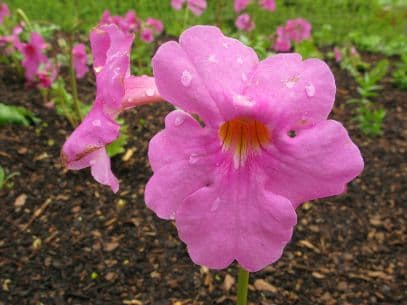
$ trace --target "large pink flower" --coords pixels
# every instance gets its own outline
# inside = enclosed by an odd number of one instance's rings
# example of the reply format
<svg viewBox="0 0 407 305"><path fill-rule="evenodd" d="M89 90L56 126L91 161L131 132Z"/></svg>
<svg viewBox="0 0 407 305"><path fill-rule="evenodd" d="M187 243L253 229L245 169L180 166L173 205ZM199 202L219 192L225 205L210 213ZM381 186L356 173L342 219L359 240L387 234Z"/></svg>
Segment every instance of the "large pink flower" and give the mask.
<svg viewBox="0 0 407 305"><path fill-rule="evenodd" d="M188 9L194 14L194 15L199 16L205 11L207 7L207 3L206 0L171 0L171 6L176 10L181 10L184 3L187 2Z"/></svg>
<svg viewBox="0 0 407 305"><path fill-rule="evenodd" d="M78 78L79 79L85 76L86 74L89 70L87 63L88 61L87 57L86 48L84 44L80 43L77 44L76 43L72 49L72 56L73 64L77 79Z"/></svg>
<svg viewBox="0 0 407 305"><path fill-rule="evenodd" d="M25 76L27 80L32 81L34 80L38 70L41 64L44 64L49 60L43 52L46 47L46 43L38 32L32 32L29 43L22 43L18 45L19 49L22 54L24 59L23 58L22 64L25 70Z"/></svg>
<svg viewBox="0 0 407 305"><path fill-rule="evenodd" d="M248 32L252 31L255 27L255 23L254 22L251 18L249 14L245 13L246 14L239 15L236 20L235 23L236 27L241 30L244 31Z"/></svg>
<svg viewBox="0 0 407 305"><path fill-rule="evenodd" d="M274 11L276 7L275 2L275 0L260 0L260 5L264 10L273 11Z"/></svg>
<svg viewBox="0 0 407 305"><path fill-rule="evenodd" d="M251 0L235 0L234 3L234 8L235 12L239 13L240 12L243 10L250 4Z"/></svg>
<svg viewBox="0 0 407 305"><path fill-rule="evenodd" d="M310 23L306 20L302 18L296 18L298 19L287 20L286 24L284 28L288 35L290 39L291 40L295 42L300 42L311 37L311 31L312 27Z"/></svg>
<svg viewBox="0 0 407 305"><path fill-rule="evenodd" d="M136 77L130 75L130 50L134 35L123 32L114 24L98 26L91 32L90 37L97 88L96 99L91 110L83 121L74 131L64 144L61 154L62 160L69 169L77 170L91 166L91 172L96 181L102 184L110 186L113 191L117 192L119 185L118 180L111 171L110 162L105 146L115 140L119 135L120 126L115 120L116 116L121 112L132 107L161 100L155 85L154 79L150 77Z"/></svg>
<svg viewBox="0 0 407 305"><path fill-rule="evenodd" d="M187 244L188 252L195 263L217 269L226 267L236 259L247 271L256 271L277 260L291 237L296 221L295 208L305 201L343 193L347 183L361 172L363 165L361 154L340 123L327 119L335 99L335 81L330 69L323 61L316 59L302 60L300 54L279 54L260 61L253 50L234 39L225 37L218 28L209 26L195 26L185 31L180 37L179 43L173 41L163 44L158 50L152 62L157 86L162 97L180 109L172 112L165 118L165 129L154 136L149 145L148 157L154 174L146 186L145 199L147 204L160 218L174 219L181 239ZM197 113L204 122L204 128L192 115Z"/></svg>
<svg viewBox="0 0 407 305"><path fill-rule="evenodd" d="M7 4L6 3L2 3L1 5L0 3L0 24L2 24L4 20L4 18L10 16L10 12Z"/></svg>

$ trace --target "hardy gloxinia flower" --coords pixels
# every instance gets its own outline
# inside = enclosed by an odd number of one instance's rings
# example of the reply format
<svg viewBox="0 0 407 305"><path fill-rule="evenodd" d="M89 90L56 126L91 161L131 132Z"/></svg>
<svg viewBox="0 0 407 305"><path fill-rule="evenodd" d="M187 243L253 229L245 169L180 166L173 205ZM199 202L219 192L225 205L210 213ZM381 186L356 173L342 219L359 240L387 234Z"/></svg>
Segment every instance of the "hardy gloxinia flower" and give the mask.
<svg viewBox="0 0 407 305"><path fill-rule="evenodd" d="M251 0L235 0L234 3L234 8L235 12L239 13L240 12L243 10L250 4Z"/></svg>
<svg viewBox="0 0 407 305"><path fill-rule="evenodd" d="M85 44L79 43L77 45L76 43L72 49L72 56L73 64L77 79L78 78L79 79L85 76L89 69L87 64L88 62Z"/></svg>
<svg viewBox="0 0 407 305"><path fill-rule="evenodd" d="M146 23L146 25L150 26L152 28L156 35L158 35L162 33L164 29L164 26L161 20L152 18L147 18Z"/></svg>
<svg viewBox="0 0 407 305"><path fill-rule="evenodd" d="M36 75L38 80L38 87L43 88L50 88L52 84L56 78L58 73L58 69L56 65L50 61L47 62L47 63L40 66L39 70Z"/></svg>
<svg viewBox="0 0 407 305"><path fill-rule="evenodd" d="M97 85L96 99L92 108L81 124L74 131L64 144L61 154L61 158L67 167L74 170L91 167L91 172L96 181L102 184L110 186L113 191L117 192L119 185L118 180L111 171L110 162L105 146L118 138L120 126L115 120L116 116L125 110L138 105L155 102L161 100L155 85L154 79L150 77L136 77L130 75L130 50L134 35L122 31L114 24L99 26L91 31L90 39Z"/></svg>
<svg viewBox="0 0 407 305"><path fill-rule="evenodd" d="M171 6L176 10L180 10L186 1L189 10L194 14L197 16L199 16L205 11L207 7L207 3L206 0L171 0Z"/></svg>
<svg viewBox="0 0 407 305"><path fill-rule="evenodd" d="M276 51L281 52L285 52L290 50L291 48L291 42L288 34L282 26L278 26L276 31L277 37L276 39L273 47Z"/></svg>
<svg viewBox="0 0 407 305"><path fill-rule="evenodd" d="M287 20L286 24L284 28L288 35L290 39L291 40L295 42L300 42L304 40L309 39L311 36L311 31L312 27L310 23L306 20L302 18L296 18L298 19Z"/></svg>
<svg viewBox="0 0 407 305"><path fill-rule="evenodd" d="M260 5L264 10L273 11L274 11L276 7L275 2L275 0L260 0Z"/></svg>
<svg viewBox="0 0 407 305"><path fill-rule="evenodd" d="M253 20L251 18L249 14L243 14L239 16L238 16L235 22L236 27L241 30L244 31L250 32L251 31L255 28L255 24Z"/></svg>
<svg viewBox="0 0 407 305"><path fill-rule="evenodd" d="M152 43L154 41L154 37L153 30L150 28L143 28L140 34L140 39L144 42L148 43Z"/></svg>
<svg viewBox="0 0 407 305"><path fill-rule="evenodd" d="M357 176L363 168L363 161L359 150L351 140L345 128L338 122L327 119L335 99L335 81L329 67L319 59L302 60L300 54L279 54L260 61L253 50L234 39L225 37L218 28L209 26L196 26L187 30L180 36L179 43L173 41L165 43L159 48L152 61L155 80L161 96L179 109L167 115L164 129L152 138L148 152L149 160L154 173L146 187L145 202L160 218L174 219L181 239L186 243L189 254L195 263L217 269L224 268L235 260L247 271L256 271L279 259L292 234L296 221L295 208L305 201L343 193L347 183ZM191 115L196 114L204 121L204 126Z"/></svg>
<svg viewBox="0 0 407 305"><path fill-rule="evenodd" d="M1 5L0 3L0 24L2 24L4 20L4 18L10 16L10 12L7 4L6 3L2 3Z"/></svg>
<svg viewBox="0 0 407 305"><path fill-rule="evenodd" d="M340 62L342 59L342 54L341 50L337 47L335 47L334 50L334 54L335 60L336 62Z"/></svg>
<svg viewBox="0 0 407 305"><path fill-rule="evenodd" d="M22 64L25 70L25 76L27 80L32 81L34 80L38 70L41 64L47 63L48 59L45 54L43 54L44 49L46 48L46 44L40 34L36 32L31 33L30 41L27 43L21 43L18 45L19 49L22 54L24 58Z"/></svg>
<svg viewBox="0 0 407 305"><path fill-rule="evenodd" d="M18 25L14 27L14 28L11 35L1 36L0 37L0 46L7 45L8 45L8 49L7 49L10 53L17 49L17 50L20 49L21 45L21 43L19 39L19 35L22 33L23 29L20 25Z"/></svg>
<svg viewBox="0 0 407 305"><path fill-rule="evenodd" d="M140 21L137 17L136 13L135 12L131 10L126 13L124 17L118 15L114 16L111 16L111 14L109 10L105 10L102 15L99 25L103 25L110 24L112 23L117 25L123 32L135 32L139 29Z"/></svg>

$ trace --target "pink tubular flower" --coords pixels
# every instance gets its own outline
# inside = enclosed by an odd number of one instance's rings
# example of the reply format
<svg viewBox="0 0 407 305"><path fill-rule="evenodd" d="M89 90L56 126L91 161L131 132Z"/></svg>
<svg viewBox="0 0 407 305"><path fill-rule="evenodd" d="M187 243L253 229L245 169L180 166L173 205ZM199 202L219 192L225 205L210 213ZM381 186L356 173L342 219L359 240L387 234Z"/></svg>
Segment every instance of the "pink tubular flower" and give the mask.
<svg viewBox="0 0 407 305"><path fill-rule="evenodd" d="M300 42L304 40L309 39L311 36L311 31L312 27L310 23L306 20L302 18L296 18L298 19L287 20L284 30L287 32L290 39L291 40L295 42Z"/></svg>
<svg viewBox="0 0 407 305"><path fill-rule="evenodd" d="M342 59L342 54L341 50L337 47L335 47L333 51L334 51L335 60L336 62L340 62Z"/></svg>
<svg viewBox="0 0 407 305"><path fill-rule="evenodd" d="M171 0L171 5L173 9L177 10L181 10L183 5L184 4L186 0Z"/></svg>
<svg viewBox="0 0 407 305"><path fill-rule="evenodd" d="M244 31L249 32L251 31L255 28L255 24L252 20L249 14L243 14L239 16L238 16L235 22L236 27L241 30Z"/></svg>
<svg viewBox="0 0 407 305"><path fill-rule="evenodd" d="M44 65L42 65L37 73L38 85L38 87L43 88L50 88L52 84L56 78L58 73L58 69L56 65L49 61Z"/></svg>
<svg viewBox="0 0 407 305"><path fill-rule="evenodd" d="M235 12L239 13L240 12L243 10L250 4L251 0L235 0L234 3L234 8Z"/></svg>
<svg viewBox="0 0 407 305"><path fill-rule="evenodd" d="M290 50L291 48L291 44L290 39L287 32L285 31L284 27L280 26L279 26L276 31L277 37L273 47L274 49L275 50L279 52L286 52Z"/></svg>
<svg viewBox="0 0 407 305"><path fill-rule="evenodd" d="M188 9L194 14L194 15L199 16L205 11L207 7L207 3L206 0L171 0L171 6L176 10L181 10L184 3L187 2Z"/></svg>
<svg viewBox="0 0 407 305"><path fill-rule="evenodd" d="M153 30L149 28L143 28L140 34L140 39L145 42L148 43L152 43L154 41L154 37Z"/></svg>
<svg viewBox="0 0 407 305"><path fill-rule="evenodd" d="M149 26L153 29L156 35L158 35L162 33L164 29L164 26L161 20L152 18L147 18L146 23Z"/></svg>
<svg viewBox="0 0 407 305"><path fill-rule="evenodd" d="M102 15L99 25L103 25L110 24L112 23L117 25L123 32L135 32L139 29L140 21L137 17L136 13L132 10L128 11L125 15L124 17L116 15L117 16L112 16L109 10L105 10Z"/></svg>
<svg viewBox="0 0 407 305"><path fill-rule="evenodd" d="M0 24L2 24L4 20L4 18L10 16L10 12L7 4L6 3L2 3L1 5L0 3Z"/></svg>
<svg viewBox="0 0 407 305"><path fill-rule="evenodd" d="M264 10L273 11L274 11L276 7L275 2L275 0L260 0L260 5Z"/></svg>
<svg viewBox="0 0 407 305"><path fill-rule="evenodd" d="M134 35L123 32L114 24L97 26L90 34L90 39L96 77L97 92L95 101L91 110L82 122L69 137L62 148L61 157L65 165L70 169L77 170L91 166L91 172L96 181L102 184L110 186L113 191L117 193L119 186L118 180L111 171L110 162L105 146L115 140L119 135L120 126L115 120L116 116L121 112L132 107L146 103L150 103L162 100L156 89L154 79L150 77L136 77L130 75L130 50Z"/></svg>
<svg viewBox="0 0 407 305"><path fill-rule="evenodd" d="M278 54L259 62L255 52L238 41L224 36L218 28L210 26L196 26L187 30L180 36L179 43L172 41L162 45L153 58L152 65L158 90L163 98L180 109L169 113L165 120L165 129L153 137L149 145L148 156L154 174L146 185L145 202L160 218L175 220L180 238L186 243L189 254L195 263L216 269L225 268L235 259L247 271L256 271L279 259L292 234L296 221L295 208L305 201L343 193L347 183L359 174L364 166L359 150L349 137L344 127L338 122L327 119L333 105L335 96L335 81L329 67L319 59L302 60L300 54ZM187 112L198 114L204 122L204 127Z"/></svg>
<svg viewBox="0 0 407 305"><path fill-rule="evenodd" d="M21 43L19 39L19 35L22 33L23 29L20 25L18 25L14 27L14 28L11 35L1 36L0 37L0 46L2 46L8 44L11 49L11 51L14 51L15 49L19 50L21 47Z"/></svg>
<svg viewBox="0 0 407 305"><path fill-rule="evenodd" d="M22 64L25 69L25 76L28 81L33 81L41 64L45 64L49 59L43 53L44 49L46 48L46 44L40 34L35 32L32 32L29 43L23 43L19 44L19 49L22 54L24 58Z"/></svg>
<svg viewBox="0 0 407 305"><path fill-rule="evenodd" d="M76 76L79 79L85 76L86 74L89 70L87 63L88 62L87 57L85 44L79 43L77 45L76 43L72 49L72 55L73 65L75 70Z"/></svg>

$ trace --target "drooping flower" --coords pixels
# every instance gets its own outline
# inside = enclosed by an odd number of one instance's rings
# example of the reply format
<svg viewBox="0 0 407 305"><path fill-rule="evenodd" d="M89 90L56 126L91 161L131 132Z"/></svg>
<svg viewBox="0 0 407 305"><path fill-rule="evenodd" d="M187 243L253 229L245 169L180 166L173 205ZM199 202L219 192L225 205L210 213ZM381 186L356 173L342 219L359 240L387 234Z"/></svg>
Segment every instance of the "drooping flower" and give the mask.
<svg viewBox="0 0 407 305"><path fill-rule="evenodd" d="M234 8L235 12L239 13L240 12L243 10L250 4L251 0L235 0L234 3Z"/></svg>
<svg viewBox="0 0 407 305"><path fill-rule="evenodd" d="M147 18L146 22L145 23L152 28L156 35L158 35L162 33L164 29L164 26L162 21L158 19L151 18Z"/></svg>
<svg viewBox="0 0 407 305"><path fill-rule="evenodd" d="M286 24L284 28L288 35L290 39L291 40L295 42L300 42L304 40L309 39L311 36L311 31L312 27L310 23L306 20L302 18L296 18L298 19L287 20Z"/></svg>
<svg viewBox="0 0 407 305"><path fill-rule="evenodd" d="M342 53L340 49L338 47L334 47L334 54L335 60L336 62L340 62L342 59Z"/></svg>
<svg viewBox="0 0 407 305"><path fill-rule="evenodd" d="M248 32L252 31L255 27L255 23L254 22L251 18L249 14L245 13L246 14L239 15L236 20L235 23L236 27L241 30L244 31Z"/></svg>
<svg viewBox="0 0 407 305"><path fill-rule="evenodd" d="M327 119L335 98L335 81L329 67L319 59L302 60L300 54L278 54L259 62L255 52L238 41L224 36L218 28L209 26L196 26L187 30L180 36L179 43L173 41L163 44L154 56L152 63L157 86L161 96L179 109L167 115L164 129L152 138L148 152L149 160L154 173L146 187L145 202L160 218L174 219L181 239L186 243L189 254L195 263L216 269L225 268L235 260L247 271L256 271L279 259L292 234L296 221L295 208L305 201L343 193L347 183L361 172L363 165L361 154L340 123ZM189 113L198 114L204 123L204 127Z"/></svg>
<svg viewBox="0 0 407 305"><path fill-rule="evenodd" d="M78 78L79 79L85 76L89 69L87 64L88 62L85 44L79 43L77 45L76 43L72 49L72 56L73 64L77 79Z"/></svg>
<svg viewBox="0 0 407 305"><path fill-rule="evenodd" d="M44 40L40 34L36 32L31 33L30 41L27 43L21 43L18 45L19 49L22 54L24 59L23 58L22 64L25 70L25 76L28 81L34 81L36 75L39 67L43 64L47 63L48 59L43 52L46 48L46 44Z"/></svg>
<svg viewBox="0 0 407 305"><path fill-rule="evenodd" d="M117 192L119 185L118 180L111 171L110 162L105 146L118 138L120 126L115 120L116 116L125 110L141 104L155 102L161 100L156 89L154 79L146 76L138 77L130 76L130 50L134 35L122 31L114 24L97 26L90 34L90 39L93 58L97 89L96 98L92 108L86 117L65 142L61 153L61 157L65 165L70 169L77 170L91 166L91 172L96 181L102 184L110 186L113 191Z"/></svg>
<svg viewBox="0 0 407 305"><path fill-rule="evenodd" d="M273 11L276 9L275 0L260 0L260 5L264 10Z"/></svg>
<svg viewBox="0 0 407 305"><path fill-rule="evenodd" d="M207 6L207 4L206 0L171 0L171 6L176 10L181 10L185 2L187 3L188 8L194 15L199 16L206 10Z"/></svg>
<svg viewBox="0 0 407 305"><path fill-rule="evenodd" d="M10 16L10 11L8 5L6 3L2 3L1 5L0 3L0 24L2 24L4 20L4 18Z"/></svg>
<svg viewBox="0 0 407 305"><path fill-rule="evenodd" d="M275 50L279 52L286 52L290 50L291 48L291 42L288 34L285 30L283 26L279 26L276 31L277 37L276 39L273 47L274 49Z"/></svg>

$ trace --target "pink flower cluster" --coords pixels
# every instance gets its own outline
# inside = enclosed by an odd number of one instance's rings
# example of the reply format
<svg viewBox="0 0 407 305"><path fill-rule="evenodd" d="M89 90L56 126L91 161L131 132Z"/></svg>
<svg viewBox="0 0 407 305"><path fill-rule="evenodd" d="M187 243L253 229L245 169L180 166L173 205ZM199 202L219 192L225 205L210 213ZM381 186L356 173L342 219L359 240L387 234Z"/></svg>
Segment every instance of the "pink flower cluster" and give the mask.
<svg viewBox="0 0 407 305"><path fill-rule="evenodd" d="M154 79L146 76L138 77L130 75L130 53L134 35L127 31L123 32L115 23L107 25L100 25L91 31L90 40L93 59L93 66L96 76L96 98L90 111L83 121L74 131L64 144L61 154L62 161L69 169L76 170L89 167L95 180L102 184L110 186L113 191L117 192L119 185L118 180L111 171L110 162L105 147L119 137L120 126L115 119L122 111L141 104L155 102L161 100L156 89Z"/></svg>
<svg viewBox="0 0 407 305"><path fill-rule="evenodd" d="M206 10L207 6L207 1L205 0L171 0L171 6L176 10L181 10L185 2L186 3L188 8L194 15L199 16Z"/></svg>
<svg viewBox="0 0 407 305"><path fill-rule="evenodd" d="M238 13L247 8L247 6L253 1L251 0L235 0L234 3L234 11ZM265 10L270 11L274 11L276 8L275 0L259 0L259 3L261 7Z"/></svg>
<svg viewBox="0 0 407 305"><path fill-rule="evenodd" d="M277 51L281 52L285 52L290 50L293 42L297 43L310 38L311 36L311 31L312 27L310 23L306 20L302 18L298 18L296 19L288 20L284 26L279 26L276 31L276 40L273 47Z"/></svg>
<svg viewBox="0 0 407 305"><path fill-rule="evenodd" d="M145 21L139 18L134 11L130 10L123 16L111 16L111 13L107 10L105 10L100 21L99 25L114 24L120 28L120 30L126 33L138 33L141 40L147 43L153 42L156 36L160 35L164 31L164 26L161 20L155 19L150 17Z"/></svg>

